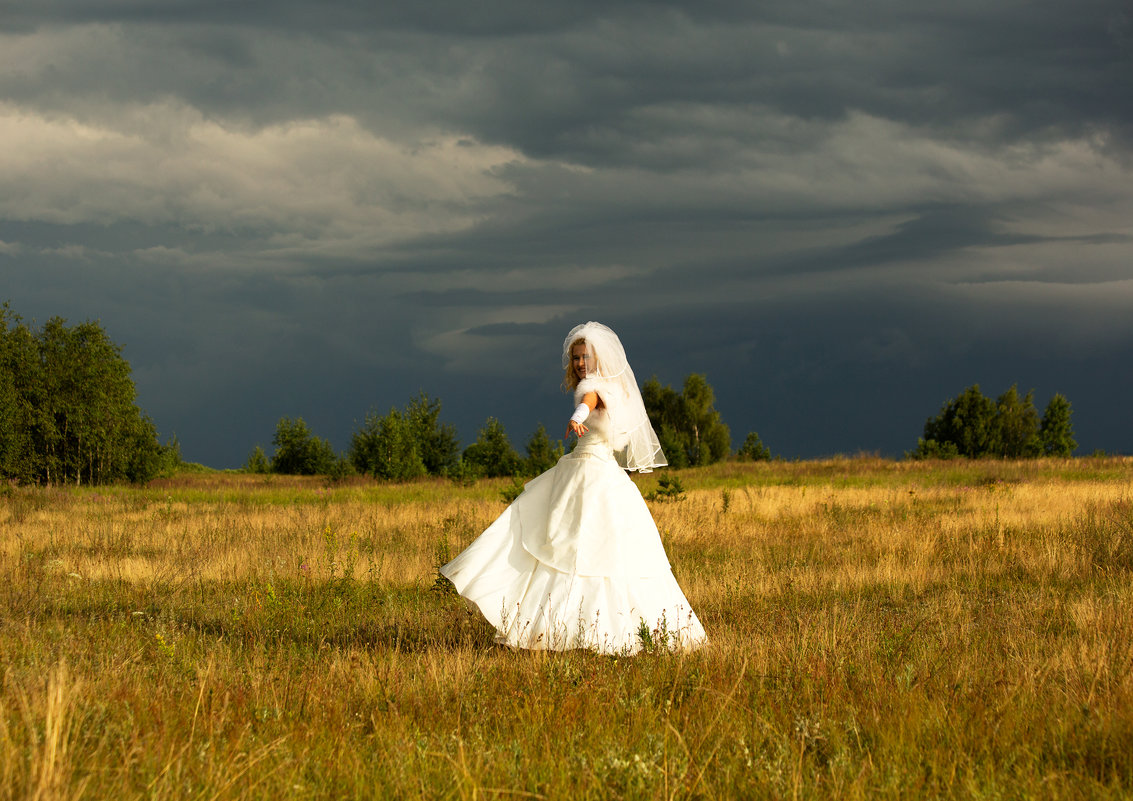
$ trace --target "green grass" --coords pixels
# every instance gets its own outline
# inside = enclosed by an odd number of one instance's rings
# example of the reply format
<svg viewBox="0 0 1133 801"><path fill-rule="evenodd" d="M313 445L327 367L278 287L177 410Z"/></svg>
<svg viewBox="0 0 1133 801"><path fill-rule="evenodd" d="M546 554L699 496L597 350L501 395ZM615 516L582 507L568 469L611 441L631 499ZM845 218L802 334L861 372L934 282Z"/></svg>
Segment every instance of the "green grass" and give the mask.
<svg viewBox="0 0 1133 801"><path fill-rule="evenodd" d="M491 627L435 579L434 562L464 545L504 507L497 495L507 480L464 488L440 481L389 487L366 481L330 488L308 481L205 477L148 489L17 490L0 498L0 523L9 539L0 569L0 796L4 798L876 798L1125 798L1133 794L1133 465L1111 458L1098 465L1069 462L908 464L867 460L712 467L681 473L688 498L652 506L678 577L710 634L710 647L687 655L659 650L631 657L513 652L494 645ZM246 551L254 556L206 567L217 554Z"/></svg>

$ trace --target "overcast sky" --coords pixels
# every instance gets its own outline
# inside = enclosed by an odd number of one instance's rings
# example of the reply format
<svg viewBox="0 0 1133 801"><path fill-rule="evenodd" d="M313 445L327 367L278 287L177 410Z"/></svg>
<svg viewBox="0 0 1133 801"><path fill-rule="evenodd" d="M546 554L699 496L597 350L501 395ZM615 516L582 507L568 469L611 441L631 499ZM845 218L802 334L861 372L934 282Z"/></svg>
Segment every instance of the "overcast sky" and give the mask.
<svg viewBox="0 0 1133 801"><path fill-rule="evenodd" d="M421 390L439 398L466 445L489 415L500 417L520 449L539 421L561 431L571 406L559 389L561 339L576 322L600 320L620 332L636 374L679 386L689 372L706 373L737 447L750 429L786 457L874 451L895 456L914 446L926 417L973 382L994 397L1013 384L1035 391L1040 410L1056 391L1072 401L1080 450L1133 451L1130 420L1133 344L1133 11L1126 0L785 0L401 2L7 0L0 9L0 297L28 321L98 319L132 364L141 404L165 436L177 434L186 460L238 467L257 443L268 448L279 417L300 415L341 450L369 409L402 405Z"/></svg>

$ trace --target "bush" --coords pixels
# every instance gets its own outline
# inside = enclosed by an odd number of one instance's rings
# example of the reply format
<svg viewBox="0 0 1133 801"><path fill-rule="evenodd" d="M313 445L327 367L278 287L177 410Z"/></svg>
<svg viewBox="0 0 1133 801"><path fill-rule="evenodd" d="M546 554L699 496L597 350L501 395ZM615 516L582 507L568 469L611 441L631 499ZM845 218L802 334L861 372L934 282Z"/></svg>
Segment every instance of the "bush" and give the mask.
<svg viewBox="0 0 1133 801"><path fill-rule="evenodd" d="M667 474L661 476L658 481L658 487L644 496L646 500L662 502L684 500L685 496L685 489L679 477L674 474Z"/></svg>
<svg viewBox="0 0 1133 801"><path fill-rule="evenodd" d="M419 396L408 403L403 413L425 469L430 475L444 475L456 465L460 455L459 445L455 427L450 424L439 422L439 415L442 407L440 399L432 399L422 391Z"/></svg>
<svg viewBox="0 0 1133 801"><path fill-rule="evenodd" d="M349 453L350 461L358 472L389 480L405 480L427 474L444 475L455 469L460 451L453 425L438 423L441 403L422 392L419 397L410 401L402 412L393 407L384 417L372 412L366 415L364 427L353 435Z"/></svg>
<svg viewBox="0 0 1133 801"><path fill-rule="evenodd" d="M949 443L954 446L959 455L973 458L987 453L991 439L991 427L995 412L995 404L981 392L978 384L969 387L956 399L949 399L942 407L938 415L926 421L923 431L924 442Z"/></svg>
<svg viewBox="0 0 1133 801"><path fill-rule="evenodd" d="M552 443L543 425L539 424L526 445L527 458L525 463L526 471L529 475L539 475L554 466L564 453L562 441Z"/></svg>
<svg viewBox="0 0 1133 801"><path fill-rule="evenodd" d="M455 484L459 486L471 486L481 475L478 466L466 461L462 458L457 462L455 466L448 471L448 478Z"/></svg>
<svg viewBox="0 0 1133 801"><path fill-rule="evenodd" d="M497 418L489 417L485 424L479 431L477 440L464 451L463 461L471 466L482 476L491 477L511 476L519 474L523 467L522 461L512 446L503 426Z"/></svg>
<svg viewBox="0 0 1133 801"><path fill-rule="evenodd" d="M374 413L367 415L364 428L352 436L350 451L350 460L357 471L380 479L402 481L425 475L427 470L420 454L419 445L409 420L397 410L392 408L386 416L379 416Z"/></svg>
<svg viewBox="0 0 1133 801"><path fill-rule="evenodd" d="M662 451L665 455L669 469L682 469L690 466L686 437L669 425L663 425L659 428L654 426Z"/></svg>
<svg viewBox="0 0 1133 801"><path fill-rule="evenodd" d="M509 504L515 501L525 488L525 483L519 476L513 478L512 484L506 487L500 491L500 497L504 502Z"/></svg>
<svg viewBox="0 0 1133 801"><path fill-rule="evenodd" d="M350 462L344 455L340 455L335 459L333 464L326 474L326 477L329 483L340 483L355 473Z"/></svg>
<svg viewBox="0 0 1133 801"><path fill-rule="evenodd" d="M928 459L952 459L960 457L956 444L950 442L941 443L936 440L930 439L918 438L917 448L910 452L906 452L906 458L921 460Z"/></svg>
<svg viewBox="0 0 1133 801"><path fill-rule="evenodd" d="M271 466L270 462L261 446L256 445L245 464L244 468L245 472L256 474L266 474L271 472Z"/></svg>
<svg viewBox="0 0 1133 801"><path fill-rule="evenodd" d="M294 419L284 417L278 422L273 442L276 448L271 461L272 472L280 474L303 475L327 475L333 471L338 458L329 442L314 435L301 417Z"/></svg>
<svg viewBox="0 0 1133 801"><path fill-rule="evenodd" d="M761 441L759 435L753 431L748 433L743 444L737 453L737 458L742 461L767 461L771 459L771 451Z"/></svg>

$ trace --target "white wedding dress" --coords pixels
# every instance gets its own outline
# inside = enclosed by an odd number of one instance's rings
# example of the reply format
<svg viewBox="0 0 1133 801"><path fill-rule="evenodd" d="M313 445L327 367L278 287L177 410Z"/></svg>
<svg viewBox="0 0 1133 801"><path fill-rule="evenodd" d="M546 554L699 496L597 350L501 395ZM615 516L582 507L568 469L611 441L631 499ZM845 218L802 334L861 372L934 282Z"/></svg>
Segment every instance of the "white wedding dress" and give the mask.
<svg viewBox="0 0 1133 801"><path fill-rule="evenodd" d="M608 424L604 410L597 410L587 419L588 430L571 453L565 454L554 467L529 482L522 493L482 535L439 572L452 581L460 595L475 603L497 631L497 641L514 647L536 650L585 648L608 654L637 653L646 643L669 648L689 649L707 643L706 633L674 578L654 521L639 491L616 461L606 435Z"/></svg>

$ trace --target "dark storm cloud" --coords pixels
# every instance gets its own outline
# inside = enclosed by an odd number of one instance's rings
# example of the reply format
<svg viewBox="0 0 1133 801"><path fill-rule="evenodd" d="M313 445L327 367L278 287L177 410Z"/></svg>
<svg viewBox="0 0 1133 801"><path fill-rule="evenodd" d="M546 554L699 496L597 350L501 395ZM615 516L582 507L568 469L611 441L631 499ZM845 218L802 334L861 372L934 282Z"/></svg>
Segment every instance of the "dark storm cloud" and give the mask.
<svg viewBox="0 0 1133 801"><path fill-rule="evenodd" d="M559 3L59 2L8 3L0 19L0 294L27 317L97 318L128 348L143 404L165 432L178 432L187 456L224 466L239 463L256 441L266 445L278 416L301 414L341 448L364 411L402 403L422 388L440 397L467 441L489 414L502 418L518 441L561 410L561 338L575 322L597 318L620 331L639 377L679 384L690 371L707 372L737 439L752 428L786 455L911 448L925 416L973 380L995 394L1016 382L1043 397L1062 390L1079 408L1084 446L1133 448L1117 429L1116 393L1098 378L1133 349L1131 272L1133 28L1124 2L739 2Z"/></svg>
<svg viewBox="0 0 1133 801"><path fill-rule="evenodd" d="M726 113L762 106L805 119L838 119L851 109L915 125L932 125L963 139L1002 141L1037 131L1068 136L1099 128L1127 137L1133 107L1112 101L1133 90L1133 24L1121 0L1083 2L919 4L893 1L838 6L816 3L491 4L233 3L17 3L4 15L10 31L67 31L99 24L130 33L116 38L117 53L105 52L106 39L70 40L71 52L52 58L50 73L23 72L5 88L15 96L47 103L81 93L157 98L172 93L198 105L263 120L338 110L386 126L390 110L518 147L526 154L600 164L624 164L626 156L658 168L697 164L712 151L727 156L752 134L749 120ZM703 136L701 149L686 139L691 133Z"/></svg>

